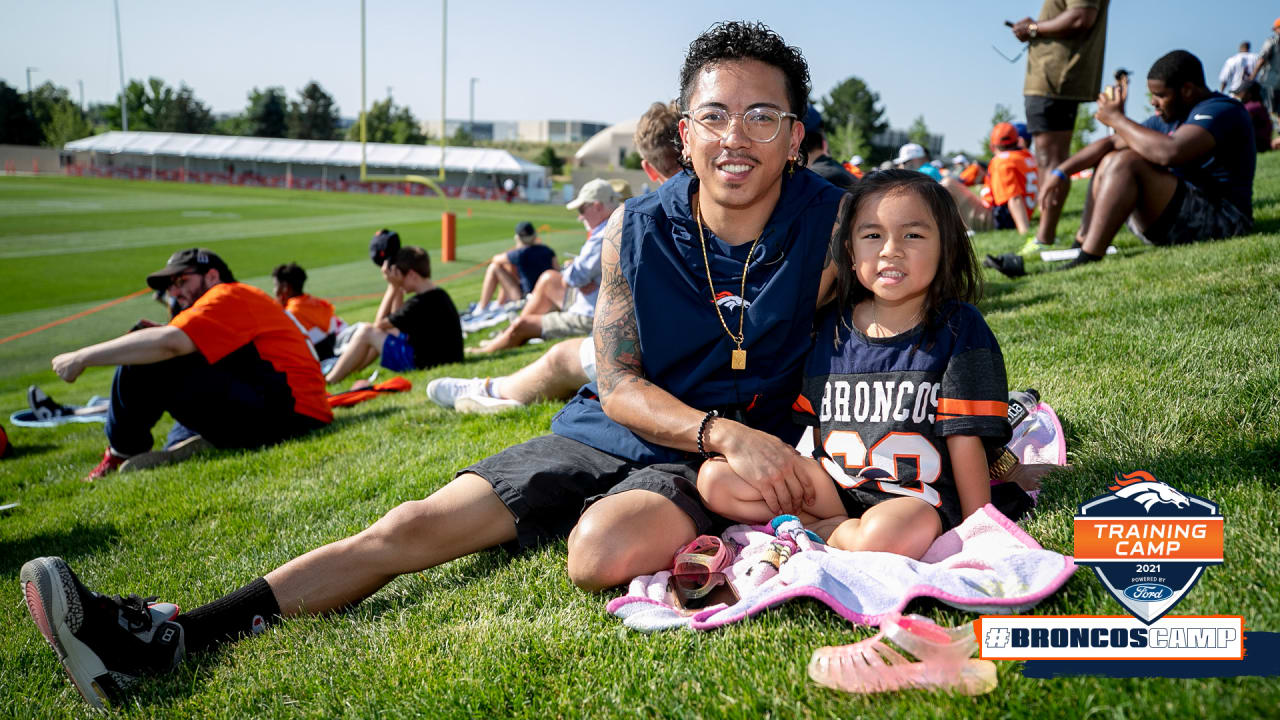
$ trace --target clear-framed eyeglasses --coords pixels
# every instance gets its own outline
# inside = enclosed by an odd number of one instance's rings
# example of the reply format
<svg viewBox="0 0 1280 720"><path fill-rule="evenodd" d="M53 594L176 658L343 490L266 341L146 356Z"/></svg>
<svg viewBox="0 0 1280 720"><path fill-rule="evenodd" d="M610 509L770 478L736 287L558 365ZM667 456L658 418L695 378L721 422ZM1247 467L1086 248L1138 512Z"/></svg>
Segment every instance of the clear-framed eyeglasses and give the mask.
<svg viewBox="0 0 1280 720"><path fill-rule="evenodd" d="M692 121L694 131L700 139L709 142L716 142L725 138L729 133L732 121L735 117L740 119L743 133L754 143L770 143L780 134L784 118L799 119L797 114L766 107L756 107L741 113L732 113L717 107L703 107L681 114Z"/></svg>

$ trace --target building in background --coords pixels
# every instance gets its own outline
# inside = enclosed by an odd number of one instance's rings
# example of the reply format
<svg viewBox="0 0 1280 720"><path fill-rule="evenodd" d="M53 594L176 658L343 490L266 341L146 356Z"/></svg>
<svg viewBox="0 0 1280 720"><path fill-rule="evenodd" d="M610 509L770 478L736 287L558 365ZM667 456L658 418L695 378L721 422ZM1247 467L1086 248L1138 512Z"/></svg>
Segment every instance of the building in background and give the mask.
<svg viewBox="0 0 1280 720"><path fill-rule="evenodd" d="M607 127L605 123L578 120L486 121L477 120L473 123L465 119L446 119L444 127L444 137L451 137L461 128L472 126L470 133L473 139L487 141L518 141L544 143L575 143L584 141ZM441 137L440 120L426 120L421 123L422 130L433 138Z"/></svg>

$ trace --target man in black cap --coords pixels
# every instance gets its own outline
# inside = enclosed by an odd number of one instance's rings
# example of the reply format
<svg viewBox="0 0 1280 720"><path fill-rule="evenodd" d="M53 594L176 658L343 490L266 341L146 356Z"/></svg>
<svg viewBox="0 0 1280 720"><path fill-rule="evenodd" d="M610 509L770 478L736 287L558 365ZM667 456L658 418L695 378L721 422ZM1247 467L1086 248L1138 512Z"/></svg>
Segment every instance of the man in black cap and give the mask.
<svg viewBox="0 0 1280 720"><path fill-rule="evenodd" d="M106 432L109 444L100 463L83 479L90 481L119 469L132 457L147 453L152 444L152 428L166 412L216 447L254 447L270 444L327 425L333 418L319 365L301 330L267 292L237 282L227 264L209 249L193 248L174 253L163 268L147 276L148 285L173 297L183 309L168 325L143 328L115 339L54 356L51 367L65 382L74 382L87 367L119 365L113 380Z"/></svg>

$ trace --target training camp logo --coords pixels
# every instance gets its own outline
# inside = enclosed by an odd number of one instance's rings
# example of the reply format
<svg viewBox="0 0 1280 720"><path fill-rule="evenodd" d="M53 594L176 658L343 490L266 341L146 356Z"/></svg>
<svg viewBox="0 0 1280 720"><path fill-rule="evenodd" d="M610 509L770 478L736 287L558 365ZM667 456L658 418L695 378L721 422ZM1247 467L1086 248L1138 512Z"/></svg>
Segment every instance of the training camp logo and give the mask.
<svg viewBox="0 0 1280 720"><path fill-rule="evenodd" d="M751 305L750 301L728 291L721 291L715 295L715 304L719 307L727 311L732 311L739 308L748 309Z"/></svg>
<svg viewBox="0 0 1280 720"><path fill-rule="evenodd" d="M1149 626L1171 610L1197 582L1207 566L1223 563L1223 518L1216 504L1199 497L1181 492L1146 471L1140 470L1115 477L1115 484L1108 486L1110 492L1081 504L1074 520L1074 553L1076 563L1091 566L1104 587L1136 618Z"/></svg>
<svg viewBox="0 0 1280 720"><path fill-rule="evenodd" d="M1141 470L1115 477L1107 493L1082 503L1074 519L1074 562L1091 567L1103 585L1131 615L1042 615L984 616L974 625L982 659L1057 661L1082 660L1243 660L1244 618L1238 615L1166 615L1199 580L1207 566L1223 563L1223 518L1214 502L1180 491L1149 473ZM1111 671L1097 666L1091 672L1106 674Z"/></svg>

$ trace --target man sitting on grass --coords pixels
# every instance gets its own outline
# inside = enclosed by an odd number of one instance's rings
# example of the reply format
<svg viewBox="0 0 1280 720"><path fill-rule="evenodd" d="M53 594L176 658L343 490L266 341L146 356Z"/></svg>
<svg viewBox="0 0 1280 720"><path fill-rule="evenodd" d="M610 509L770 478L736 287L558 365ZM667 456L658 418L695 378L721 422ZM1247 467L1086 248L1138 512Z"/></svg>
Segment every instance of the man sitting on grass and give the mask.
<svg viewBox="0 0 1280 720"><path fill-rule="evenodd" d="M541 275L555 266L556 255L554 249L540 243L538 234L531 222L524 221L515 226L515 248L495 255L486 269L479 301L476 307L476 313L488 311L496 290L498 294L497 302L499 306L521 299L532 292Z"/></svg>
<svg viewBox="0 0 1280 720"><path fill-rule="evenodd" d="M330 384L337 383L353 372L363 369L381 356L381 365L395 373L463 360L463 341L459 317L450 295L431 280L430 260L426 251L417 246L407 246L398 250L393 259L385 260L381 270L387 286L373 323L360 323L325 379ZM406 301L405 293L417 293Z"/></svg>
<svg viewBox="0 0 1280 720"><path fill-rule="evenodd" d="M293 262L277 266L272 272L274 295L286 312L296 320L312 343L320 360L333 357L335 340L339 332L346 327L346 323L336 315L334 307L329 301L306 294L303 289L307 278L305 270Z"/></svg>
<svg viewBox="0 0 1280 720"><path fill-rule="evenodd" d="M553 434L524 442L459 471L452 481L424 499L400 504L362 532L304 554L209 605L176 615L174 606L92 593L59 557L30 560L20 573L28 609L87 702L118 701L121 679L172 669L183 657L263 629L284 616L329 612L358 603L402 573L417 572L493 546L530 548L568 538L567 577L581 588L597 591L670 566L675 550L715 527L693 484L705 454L722 454L730 466L770 493L779 512L797 510L807 500L804 485L826 477L816 465L804 463L793 447L801 432L789 411L808 350L814 310L835 276L826 254L841 192L802 166L800 117L810 91L808 69L800 52L761 24L726 23L713 26L691 44L681 74L681 139L687 171L618 210L603 230L602 280L595 336L599 382L581 391L552 424ZM722 309L707 282L704 249L716 291L746 292L741 301ZM731 338L720 318L741 332Z"/></svg>
<svg viewBox="0 0 1280 720"><path fill-rule="evenodd" d="M1125 92L1103 93L1098 97L1097 119L1116 133L1092 143L1062 163L1044 179L1041 196L1051 196L1072 174L1094 167L1076 245L1081 252L1062 269L1071 269L1101 260L1125 220L1136 236L1151 244L1168 245L1235 236L1252 231L1252 190L1256 159L1251 118L1239 102L1206 87L1201 62L1190 52L1175 50L1158 59L1149 70L1147 85L1156 114L1139 124L1124 116ZM1011 277L1025 274L1022 257L1011 253L984 262Z"/></svg>
<svg viewBox="0 0 1280 720"><path fill-rule="evenodd" d="M584 184L577 197L566 205L566 209L576 211L589 233L588 238L578 256L565 264L563 271L549 270L541 274L520 315L495 338L479 346L475 352L488 353L519 346L534 338L552 339L590 334L599 284L601 243L606 222L620 202L617 192L607 180L597 178Z"/></svg>
<svg viewBox="0 0 1280 720"><path fill-rule="evenodd" d="M88 366L118 366L112 383L111 401L105 430L109 444L100 463L84 479L93 480L117 470L132 459L152 455L152 428L166 411L188 429L218 448L260 447L308 432L333 421L318 363L299 328L270 296L254 287L238 283L224 261L209 249L193 248L172 254L164 268L146 277L152 289L165 290L184 308L168 325L142 328L112 340L53 357L52 368L65 382L74 382Z"/></svg>

